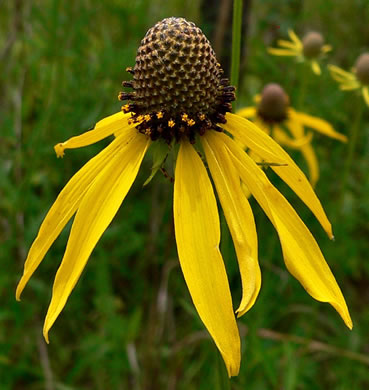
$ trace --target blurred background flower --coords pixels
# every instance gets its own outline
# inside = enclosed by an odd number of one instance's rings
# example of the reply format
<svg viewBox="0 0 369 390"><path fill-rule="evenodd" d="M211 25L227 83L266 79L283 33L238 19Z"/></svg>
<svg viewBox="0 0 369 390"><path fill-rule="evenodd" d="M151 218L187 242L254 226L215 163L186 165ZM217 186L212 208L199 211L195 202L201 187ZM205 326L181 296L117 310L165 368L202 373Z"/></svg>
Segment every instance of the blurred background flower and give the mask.
<svg viewBox="0 0 369 390"><path fill-rule="evenodd" d="M361 92L367 106L369 107L369 53L362 53L357 59L353 68L351 72L346 71L335 65L328 65L332 78L338 82L341 90L345 91L358 90Z"/></svg>
<svg viewBox="0 0 369 390"><path fill-rule="evenodd" d="M270 83L265 86L261 94L254 97L256 105L251 107L241 108L237 113L241 116L251 120L284 147L295 149L301 152L307 164L311 183L314 188L319 178L319 164L312 143L313 134L305 129L311 129L321 134L343 142L347 142L346 136L335 131L331 125L325 120L294 110L290 105L290 101L289 97L281 86L275 83ZM252 151L250 151L256 161L262 162L259 156Z"/></svg>
<svg viewBox="0 0 369 390"><path fill-rule="evenodd" d="M331 46L324 43L324 39L321 33L313 31L306 33L301 40L298 37L293 30L289 29L288 34L291 40L290 41L278 39L277 43L281 48L267 48L268 53L277 56L296 57L297 62L308 62L316 75L321 75L321 69L318 61L327 53L332 50Z"/></svg>

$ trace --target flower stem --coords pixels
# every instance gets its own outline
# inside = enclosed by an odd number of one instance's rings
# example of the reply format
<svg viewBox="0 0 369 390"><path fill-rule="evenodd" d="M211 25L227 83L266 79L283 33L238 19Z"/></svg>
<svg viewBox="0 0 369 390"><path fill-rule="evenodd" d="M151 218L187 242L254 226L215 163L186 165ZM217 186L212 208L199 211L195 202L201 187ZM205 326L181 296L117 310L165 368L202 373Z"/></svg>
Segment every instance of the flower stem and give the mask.
<svg viewBox="0 0 369 390"><path fill-rule="evenodd" d="M349 141L347 157L345 162L343 174L342 178L341 193L341 207L343 200L345 191L347 184L348 178L351 168L354 157L358 136L359 128L361 121L364 109L364 105L360 95L358 104L356 106L356 110L354 114L354 118L352 124L349 135Z"/></svg>
<svg viewBox="0 0 369 390"><path fill-rule="evenodd" d="M300 111L301 110L303 109L305 100L308 82L308 77L309 71L308 67L306 63L303 63L302 66L302 72L300 88L297 107Z"/></svg>
<svg viewBox="0 0 369 390"><path fill-rule="evenodd" d="M241 47L242 17L242 0L234 0L233 5L233 16L232 39L232 51L231 74L231 85L235 86L237 91L238 88L239 78L240 59Z"/></svg>

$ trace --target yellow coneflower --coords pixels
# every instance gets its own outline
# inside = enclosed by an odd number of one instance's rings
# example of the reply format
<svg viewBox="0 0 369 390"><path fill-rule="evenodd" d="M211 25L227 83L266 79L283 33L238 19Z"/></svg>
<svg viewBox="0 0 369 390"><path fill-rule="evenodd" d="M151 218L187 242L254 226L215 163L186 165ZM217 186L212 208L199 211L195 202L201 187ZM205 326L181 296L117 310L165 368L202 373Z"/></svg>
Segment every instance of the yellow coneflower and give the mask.
<svg viewBox="0 0 369 390"><path fill-rule="evenodd" d="M42 223L39 233L31 247L16 294L17 299L52 244L70 219L75 215L65 253L55 278L51 301L44 324L44 337L48 342L48 332L62 310L81 274L93 249L115 215L135 179L146 151L160 140L170 147L175 144L178 149L174 182L174 222L179 261L194 304L198 313L224 358L229 376L238 375L240 363L240 341L226 272L219 246L220 232L217 204L209 176L198 150L202 148L232 236L238 259L243 289L242 300L236 312L239 317L253 306L260 289L261 277L257 256L257 237L253 215L249 204L241 189L241 181L249 188L275 227L279 235L287 268L298 279L309 294L317 300L330 303L339 313L348 327L352 329L352 322L342 293L314 238L288 202L269 181L264 172L227 133L234 135L264 159L281 165L272 168L299 196L313 212L329 236L333 238L331 226L321 205L305 176L279 145L249 121L230 113L235 90L222 75L222 70L208 41L199 28L181 18L168 18L158 23L147 32L138 50L134 68L127 70L133 74L133 81L125 82L124 86L133 88L133 93L120 93L120 99L129 101L123 110L97 123L94 129L57 145L55 149L58 156L62 156L65 150L89 145L114 133L116 139L76 173L63 189Z"/></svg>
<svg viewBox="0 0 369 390"><path fill-rule="evenodd" d="M340 90L360 90L364 99L365 103L369 106L369 53L363 53L357 59L354 67L350 73L334 65L327 65L330 71L332 76L340 85Z"/></svg>
<svg viewBox="0 0 369 390"><path fill-rule="evenodd" d="M291 41L283 40L278 40L277 43L281 48L268 48L267 50L270 54L278 56L285 56L296 57L298 62L309 62L313 71L316 75L322 74L318 60L324 56L327 53L332 50L331 46L324 43L324 38L320 33L312 31L306 34L301 41L293 30L289 29L288 32Z"/></svg>
<svg viewBox="0 0 369 390"><path fill-rule="evenodd" d="M325 120L294 110L290 105L289 97L281 86L274 83L270 83L265 86L261 94L254 97L257 106L242 108L237 113L238 115L251 120L273 138L281 145L300 150L308 166L310 181L314 187L319 178L319 164L311 142L312 138L312 134L306 132L305 128L309 128L329 137L336 139L342 142L347 142L346 136L335 131L331 125ZM258 158L254 151L252 153L253 157Z"/></svg>

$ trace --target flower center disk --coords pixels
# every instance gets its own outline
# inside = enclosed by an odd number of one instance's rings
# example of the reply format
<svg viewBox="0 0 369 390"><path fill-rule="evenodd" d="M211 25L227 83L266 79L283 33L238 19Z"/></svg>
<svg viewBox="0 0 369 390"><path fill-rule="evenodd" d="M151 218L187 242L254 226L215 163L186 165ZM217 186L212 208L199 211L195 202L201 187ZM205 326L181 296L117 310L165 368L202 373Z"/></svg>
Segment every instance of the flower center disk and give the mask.
<svg viewBox="0 0 369 390"><path fill-rule="evenodd" d="M265 86L262 92L261 96L261 100L259 104L258 110L258 114L265 122L272 123L281 123L287 119L287 111L289 104L289 98L283 88L278 84L274 83L270 83Z"/></svg>
<svg viewBox="0 0 369 390"><path fill-rule="evenodd" d="M303 44L303 52L305 57L310 58L314 58L318 57L321 53L322 48L324 44L324 39L322 35L320 33L316 32L308 32L304 37L302 42Z"/></svg>
<svg viewBox="0 0 369 390"><path fill-rule="evenodd" d="M369 53L364 53L359 56L359 57L356 62L355 67L357 77L361 83L365 85L369 85Z"/></svg>
<svg viewBox="0 0 369 390"><path fill-rule="evenodd" d="M174 139L178 142L182 137L186 137L194 143L196 134L203 135L208 129L221 130L218 124L226 122L225 113L231 111L231 103L235 98L234 87L230 86L228 79L222 77L223 71L209 42L201 30L192 23L182 18L168 18L159 22L147 32L138 49L134 69L128 67L127 71L133 74L133 81L124 81L122 86L132 88L133 92L122 92L118 95L120 100L128 100L127 104L122 107L123 111L132 113L132 120L137 123L137 130L150 136L152 140L161 138L170 143Z"/></svg>

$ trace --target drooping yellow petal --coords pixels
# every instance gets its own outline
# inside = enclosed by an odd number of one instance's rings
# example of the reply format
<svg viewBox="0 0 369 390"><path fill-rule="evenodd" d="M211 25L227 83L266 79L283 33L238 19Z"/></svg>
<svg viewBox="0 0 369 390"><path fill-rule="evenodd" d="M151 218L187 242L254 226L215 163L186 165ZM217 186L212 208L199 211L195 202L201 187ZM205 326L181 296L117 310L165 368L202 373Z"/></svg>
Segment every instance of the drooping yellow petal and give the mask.
<svg viewBox="0 0 369 390"><path fill-rule="evenodd" d="M307 114L290 110L291 116L291 120L294 121L299 122L303 125L311 128L331 138L337 139L342 142L347 142L347 137L344 135L335 131L333 127L326 121L320 118L314 117Z"/></svg>
<svg viewBox="0 0 369 390"><path fill-rule="evenodd" d="M68 182L59 195L46 216L40 228L39 232L30 249L27 258L25 262L23 275L17 287L16 294L16 299L20 301L20 296L26 284L41 262L52 244L76 211L83 197L93 181L109 160L121 146L129 141L137 131L133 129L125 133L118 139L115 140L101 152L84 165Z"/></svg>
<svg viewBox="0 0 369 390"><path fill-rule="evenodd" d="M86 132L78 136L73 137L66 141L58 144L54 146L55 151L58 157L64 157L64 149L80 148L97 142L111 135L120 130L127 129L134 127L135 125L127 123L132 114L128 113L118 112L99 121L92 130Z"/></svg>
<svg viewBox="0 0 369 390"><path fill-rule="evenodd" d="M226 130L230 132L236 139L242 142L242 144L251 149L255 150L264 159L269 162L283 164L287 161L276 153L272 151L269 145L270 141L270 137L263 131L250 121L235 114L227 113L226 116L227 123L221 126Z"/></svg>
<svg viewBox="0 0 369 390"><path fill-rule="evenodd" d="M313 72L317 75L321 75L321 70L319 65L317 61L316 60L312 60L314 61L311 61L311 64Z"/></svg>
<svg viewBox="0 0 369 390"><path fill-rule="evenodd" d="M221 139L217 138L215 132L208 131L201 139L209 167L233 240L238 260L243 290L241 303L236 311L239 317L246 313L253 305L258 295L261 285L261 273L258 261L257 234L252 210L241 188L239 177L227 153L223 146Z"/></svg>
<svg viewBox="0 0 369 390"><path fill-rule="evenodd" d="M348 81L344 80L346 81L341 82L339 88L344 91L349 91L354 90L360 88L361 85L359 81L357 80L352 81Z"/></svg>
<svg viewBox="0 0 369 390"><path fill-rule="evenodd" d="M364 100L368 107L369 107L369 88L366 86L365 85L362 89L362 93Z"/></svg>
<svg viewBox="0 0 369 390"><path fill-rule="evenodd" d="M292 50L287 49L271 48L267 48L267 52L270 54L278 56L299 56L300 54L299 52Z"/></svg>
<svg viewBox="0 0 369 390"><path fill-rule="evenodd" d="M301 48L294 42L289 41L285 40L278 40L277 43L280 47L291 49L297 51Z"/></svg>
<svg viewBox="0 0 369 390"><path fill-rule="evenodd" d="M331 75L335 80L340 82L345 81L352 81L356 80L356 76L353 73L345 71L342 69L334 65L328 65L328 68L331 74Z"/></svg>
<svg viewBox="0 0 369 390"><path fill-rule="evenodd" d="M331 75L333 79L339 83L350 83L354 81L356 80L348 79L347 78L335 73L331 71Z"/></svg>
<svg viewBox="0 0 369 390"><path fill-rule="evenodd" d="M218 134L222 138L239 173L241 180L245 182L255 198L261 206L276 229L280 239L285 263L289 271L303 286L312 297L321 302L329 302L338 312L348 327L352 330L352 323L344 297L313 236L288 202L270 182L265 174L235 142L224 134Z"/></svg>
<svg viewBox="0 0 369 390"><path fill-rule="evenodd" d="M214 340L224 359L230 377L238 374L240 363L240 342L238 330L232 307L232 301L226 272L219 248L220 234L219 220L216 202L211 183L205 168L197 153L189 142L182 141L176 163L174 189L174 215L175 233L180 264L193 301L200 317Z"/></svg>
<svg viewBox="0 0 369 390"><path fill-rule="evenodd" d="M89 188L81 201L72 226L70 235L64 256L55 278L52 297L44 324L44 337L48 343L48 332L65 305L68 298L79 278L91 253L101 236L108 226L118 210L137 175L142 160L150 142L147 137L135 131L134 137L127 143L120 142L120 148L112 155L110 160L96 178Z"/></svg>
<svg viewBox="0 0 369 390"><path fill-rule="evenodd" d="M279 161L276 160L277 163L288 163L284 166L270 166L291 188L309 208L316 217L330 238L333 238L331 225L324 211L320 202L306 177L290 157L276 142L247 120L233 114L227 113L226 117L227 123L222 126L234 136L258 154L266 161L273 161L270 156L270 153L279 157ZM268 154L264 153L266 149Z"/></svg>
<svg viewBox="0 0 369 390"><path fill-rule="evenodd" d="M303 46L302 42L292 29L288 29L288 34L291 40L300 48L304 47Z"/></svg>
<svg viewBox="0 0 369 390"><path fill-rule="evenodd" d="M252 150L250 148L247 152L248 154L257 164L261 165L266 162L256 153ZM241 188L246 198L248 199L250 198L252 194L251 193L245 184L246 183L241 182ZM245 147L235 139L235 143L236 141L245 151Z"/></svg>
<svg viewBox="0 0 369 390"><path fill-rule="evenodd" d="M254 107L247 107L240 109L236 114L246 118L250 119L254 117L255 117L256 113L256 108Z"/></svg>
<svg viewBox="0 0 369 390"><path fill-rule="evenodd" d="M312 138L312 134L311 133L297 137L293 138L289 137L286 133L282 128L278 126L274 126L273 129L273 136L274 140L278 142L280 145L287 146L294 149L299 149L304 145L310 142Z"/></svg>
<svg viewBox="0 0 369 390"><path fill-rule="evenodd" d="M258 115L253 121L253 122L255 125L256 126L264 132L269 135L271 134L271 125L266 122L264 122Z"/></svg>
<svg viewBox="0 0 369 390"><path fill-rule="evenodd" d="M319 179L319 166L317 158L313 148L311 144L310 143L305 145L300 149L305 159L308 166L309 172L309 176L313 189Z"/></svg>
<svg viewBox="0 0 369 390"><path fill-rule="evenodd" d="M313 148L310 142L305 143L298 148L302 153L305 159L308 166L310 182L314 188L319 178L319 165ZM293 135L293 136L297 138L304 134L304 130L301 124L298 122L290 119L286 123L287 127ZM311 132L309 135L312 136Z"/></svg>

